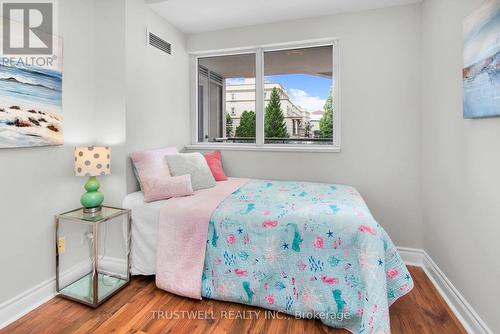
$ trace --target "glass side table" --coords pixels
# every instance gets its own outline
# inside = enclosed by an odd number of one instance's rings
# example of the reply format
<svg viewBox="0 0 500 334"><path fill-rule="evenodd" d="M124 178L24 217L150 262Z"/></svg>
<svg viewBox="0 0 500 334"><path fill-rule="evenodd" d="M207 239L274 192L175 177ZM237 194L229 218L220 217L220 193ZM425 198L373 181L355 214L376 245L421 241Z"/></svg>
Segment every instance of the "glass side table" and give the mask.
<svg viewBox="0 0 500 334"><path fill-rule="evenodd" d="M130 277L130 250L131 210L104 206L98 214L85 214L81 208L64 213L55 216L56 230L56 288L59 296L76 301L95 308L101 304L129 283Z"/></svg>

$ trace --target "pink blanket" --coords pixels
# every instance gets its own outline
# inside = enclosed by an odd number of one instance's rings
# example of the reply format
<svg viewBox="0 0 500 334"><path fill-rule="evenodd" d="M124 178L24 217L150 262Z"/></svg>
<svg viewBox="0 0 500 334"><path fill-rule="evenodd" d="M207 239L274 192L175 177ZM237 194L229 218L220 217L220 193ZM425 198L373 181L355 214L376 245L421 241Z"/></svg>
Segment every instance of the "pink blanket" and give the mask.
<svg viewBox="0 0 500 334"><path fill-rule="evenodd" d="M248 179L230 178L226 181L218 182L214 188L199 190L192 196L169 199L162 207L160 211L157 251L156 260L157 264L156 285L160 288L178 295L197 299L201 299L201 280L204 262L209 221L213 212L221 202L233 192L249 181Z"/></svg>

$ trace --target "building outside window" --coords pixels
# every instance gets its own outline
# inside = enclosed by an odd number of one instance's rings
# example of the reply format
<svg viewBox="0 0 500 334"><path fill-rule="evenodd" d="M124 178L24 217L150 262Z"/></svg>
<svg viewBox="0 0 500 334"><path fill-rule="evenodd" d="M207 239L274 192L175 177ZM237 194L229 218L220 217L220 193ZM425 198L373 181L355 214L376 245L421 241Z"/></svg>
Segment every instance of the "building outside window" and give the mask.
<svg viewBox="0 0 500 334"><path fill-rule="evenodd" d="M270 96L273 89L277 89L280 97L281 108L283 111L284 120L286 124L286 128L288 133L298 137L305 137L305 130L303 126L294 126L294 122L298 119L302 120L304 125L310 118L310 113L293 102L288 95L285 88L280 83L265 82L265 96ZM248 109L248 101L255 101L255 79L246 79L240 82L238 81L226 84L226 92L231 98L226 99L226 108L231 110L231 116L233 120L233 128L239 126L241 115L244 111ZM268 97L265 101L265 106L269 105L269 100ZM237 100L233 102L235 95ZM232 107L228 107L230 103Z"/></svg>

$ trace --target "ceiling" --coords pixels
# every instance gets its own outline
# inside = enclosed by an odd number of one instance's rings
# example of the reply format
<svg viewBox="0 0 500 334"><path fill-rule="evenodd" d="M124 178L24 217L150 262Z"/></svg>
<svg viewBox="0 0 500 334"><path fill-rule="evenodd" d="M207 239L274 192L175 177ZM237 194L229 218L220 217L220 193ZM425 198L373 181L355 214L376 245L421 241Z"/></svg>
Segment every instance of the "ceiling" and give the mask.
<svg viewBox="0 0 500 334"><path fill-rule="evenodd" d="M327 15L331 14L381 8L420 2L422 0L208 0L146 0L151 8L184 33L195 33L274 22Z"/></svg>
<svg viewBox="0 0 500 334"><path fill-rule="evenodd" d="M321 46L298 49L266 52L264 55L264 75L301 74L306 74L328 78L332 78L333 64L333 54L332 46ZM255 54L239 54L234 55L200 58L199 63L203 66L225 78L255 78Z"/></svg>

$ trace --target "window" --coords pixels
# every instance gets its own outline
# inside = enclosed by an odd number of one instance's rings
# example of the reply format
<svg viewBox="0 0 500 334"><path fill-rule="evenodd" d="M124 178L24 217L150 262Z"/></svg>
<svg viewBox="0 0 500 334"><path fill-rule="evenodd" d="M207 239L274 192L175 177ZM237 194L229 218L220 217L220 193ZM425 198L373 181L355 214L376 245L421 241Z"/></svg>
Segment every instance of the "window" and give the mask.
<svg viewBox="0 0 500 334"><path fill-rule="evenodd" d="M255 54L241 54L235 55L198 58L198 111L197 116L198 142L212 142L255 143L256 134L255 71ZM239 99L235 101L235 93L238 93Z"/></svg>
<svg viewBox="0 0 500 334"><path fill-rule="evenodd" d="M333 115L333 45L281 50L264 52L264 70L265 86L272 88L269 100L265 106L264 126L265 144L325 145L333 145L333 134L334 130ZM310 124L311 113L315 118L315 127L318 132L311 131Z"/></svg>
<svg viewBox="0 0 500 334"><path fill-rule="evenodd" d="M339 123L336 42L310 44L302 46L272 48L268 47L240 53L234 52L227 55L195 56L197 72L196 129L196 143L216 143L222 147L226 144L246 144L258 149L274 148L315 147L320 148L339 147Z"/></svg>

